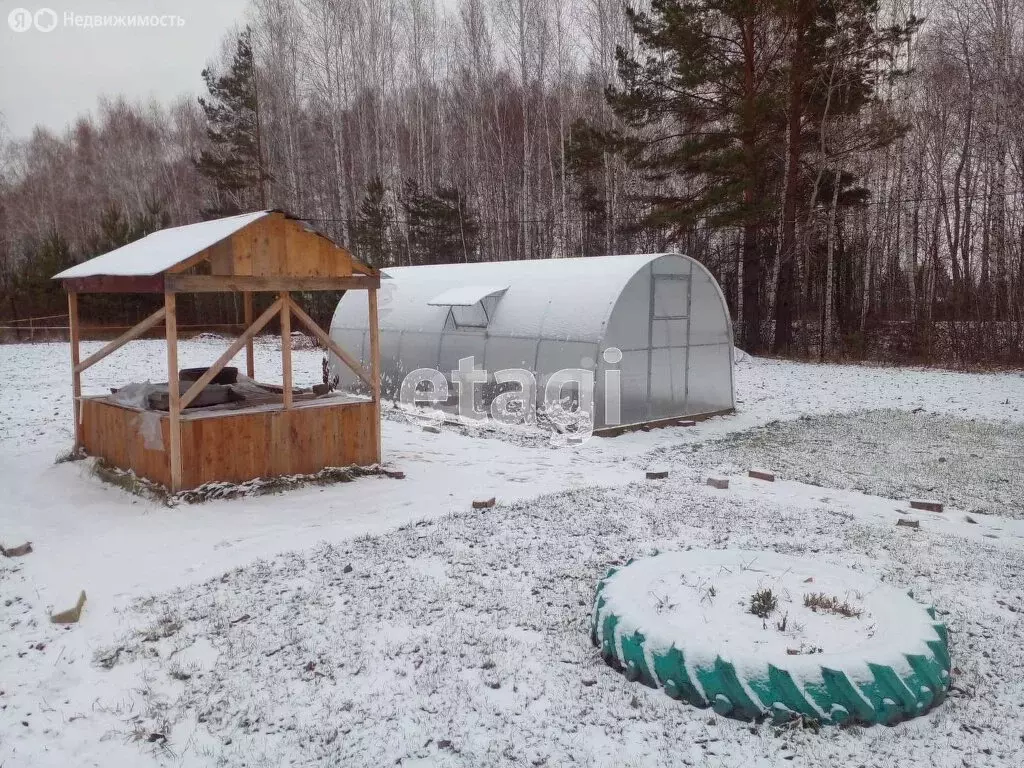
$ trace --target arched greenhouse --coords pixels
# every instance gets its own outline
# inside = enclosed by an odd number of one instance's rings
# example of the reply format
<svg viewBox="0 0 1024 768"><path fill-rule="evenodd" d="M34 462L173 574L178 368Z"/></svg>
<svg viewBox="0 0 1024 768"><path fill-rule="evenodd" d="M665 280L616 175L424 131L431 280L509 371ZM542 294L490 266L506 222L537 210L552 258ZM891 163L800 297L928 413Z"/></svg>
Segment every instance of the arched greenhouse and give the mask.
<svg viewBox="0 0 1024 768"><path fill-rule="evenodd" d="M698 262L680 254L645 254L402 267L383 270L379 299L382 391L395 398L406 373L419 368L434 368L450 379L461 358L474 357L474 367L492 374L503 369L523 368L535 373L541 394L550 375L565 369L586 369L595 375L593 427L597 430L720 413L734 409L732 327L724 296L714 277ZM367 293L353 290L342 297L331 323L331 336L343 349L369 359ZM614 382L617 373L621 395L617 420L613 408L606 414L605 386ZM359 382L334 358L331 366L343 389L354 388Z"/></svg>

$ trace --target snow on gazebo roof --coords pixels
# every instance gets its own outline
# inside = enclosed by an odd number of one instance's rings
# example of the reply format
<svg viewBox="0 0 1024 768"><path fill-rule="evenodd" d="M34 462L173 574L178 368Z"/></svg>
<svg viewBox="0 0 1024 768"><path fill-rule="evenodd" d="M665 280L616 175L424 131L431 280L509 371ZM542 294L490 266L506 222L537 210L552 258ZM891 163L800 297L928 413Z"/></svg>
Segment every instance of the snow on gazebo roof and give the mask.
<svg viewBox="0 0 1024 768"><path fill-rule="evenodd" d="M74 266L56 275L52 279L67 279L100 276L154 276L166 271L219 242L252 223L269 215L273 211L260 211L240 215L160 230L119 248Z"/></svg>

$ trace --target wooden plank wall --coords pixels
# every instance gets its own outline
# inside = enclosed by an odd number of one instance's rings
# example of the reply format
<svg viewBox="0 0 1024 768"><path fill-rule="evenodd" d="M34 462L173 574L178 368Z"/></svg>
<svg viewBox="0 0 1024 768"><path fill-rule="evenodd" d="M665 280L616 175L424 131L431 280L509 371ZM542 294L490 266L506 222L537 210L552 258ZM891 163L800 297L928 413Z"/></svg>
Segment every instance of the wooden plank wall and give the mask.
<svg viewBox="0 0 1024 768"><path fill-rule="evenodd" d="M249 276L346 277L353 273L351 254L346 249L335 245L328 239L306 229L301 222L285 218L281 213L274 213L253 223L202 253L209 257L211 275L220 276Z"/></svg>
<svg viewBox="0 0 1024 768"><path fill-rule="evenodd" d="M138 411L121 407L99 399L83 398L81 402L82 420L82 441L87 454L102 458L109 464L118 468L135 470L136 474L166 486L170 486L169 445L169 429L167 415L161 415L160 422L164 451L146 449L140 430L142 413Z"/></svg>
<svg viewBox="0 0 1024 768"><path fill-rule="evenodd" d="M211 418L190 419L182 422L182 442L184 458L183 487L189 488L213 481L241 482L256 477L268 477L292 474L310 474L329 466L368 465L378 462L376 445L377 425L373 403L297 408L264 412L243 412Z"/></svg>
<svg viewBox="0 0 1024 768"><path fill-rule="evenodd" d="M213 481L242 482L249 479L290 474L310 474L329 466L368 465L378 462L378 423L374 403L368 402L252 412L241 411L200 418L184 418L182 422L182 490ZM165 452L146 450L139 428L140 413L102 400L83 399L83 436L86 452L166 486L170 479L168 455L169 436L167 417L162 415L161 422Z"/></svg>

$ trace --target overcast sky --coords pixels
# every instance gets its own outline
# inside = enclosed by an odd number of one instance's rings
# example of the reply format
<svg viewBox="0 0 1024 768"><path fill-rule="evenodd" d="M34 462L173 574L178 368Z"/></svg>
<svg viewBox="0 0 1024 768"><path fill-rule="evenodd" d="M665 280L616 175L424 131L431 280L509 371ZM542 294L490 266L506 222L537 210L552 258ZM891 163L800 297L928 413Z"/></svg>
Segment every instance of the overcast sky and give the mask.
<svg viewBox="0 0 1024 768"><path fill-rule="evenodd" d="M219 53L221 37L234 25L243 23L247 0L25 0L0 0L0 116L13 137L27 137L36 123L61 132L78 114L95 109L99 95L123 94L133 99L155 99L165 103L182 93L200 94L205 90L200 75L205 64ZM145 28L79 28L62 24L65 11L81 15L172 15L183 18L184 26ZM57 27L44 33L35 28L18 33L10 25L10 14L19 7L35 13L46 7L56 12Z"/></svg>

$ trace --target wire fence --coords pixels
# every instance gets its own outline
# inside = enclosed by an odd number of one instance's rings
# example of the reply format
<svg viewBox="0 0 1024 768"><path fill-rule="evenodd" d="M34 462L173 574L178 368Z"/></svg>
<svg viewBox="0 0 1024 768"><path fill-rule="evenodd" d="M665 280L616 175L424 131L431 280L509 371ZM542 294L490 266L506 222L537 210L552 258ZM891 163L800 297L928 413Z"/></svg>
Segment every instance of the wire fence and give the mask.
<svg viewBox="0 0 1024 768"><path fill-rule="evenodd" d="M0 323L10 324L25 323L33 324L36 321L57 319L70 317L67 312L62 314L52 315L35 317L7 319L0 320ZM1 327L9 327L7 326L0 326Z"/></svg>
<svg viewBox="0 0 1024 768"><path fill-rule="evenodd" d="M6 319L0 326L0 344L6 343L57 342L70 340L70 325L12 325ZM83 325L79 327L80 338L84 341L103 341L111 339L134 327L133 325ZM203 333L216 333L226 335L235 335L246 327L244 323L206 324L177 325L179 334L196 335ZM158 325L142 336L142 338L164 338L163 327Z"/></svg>

